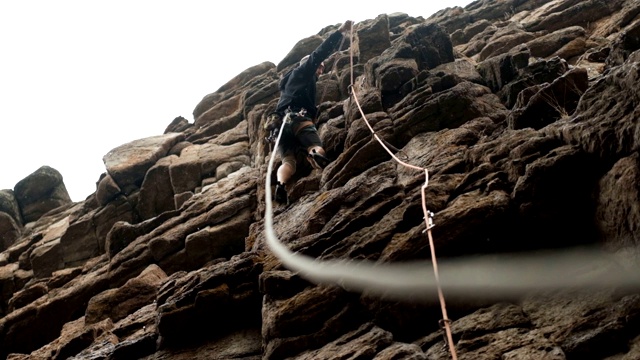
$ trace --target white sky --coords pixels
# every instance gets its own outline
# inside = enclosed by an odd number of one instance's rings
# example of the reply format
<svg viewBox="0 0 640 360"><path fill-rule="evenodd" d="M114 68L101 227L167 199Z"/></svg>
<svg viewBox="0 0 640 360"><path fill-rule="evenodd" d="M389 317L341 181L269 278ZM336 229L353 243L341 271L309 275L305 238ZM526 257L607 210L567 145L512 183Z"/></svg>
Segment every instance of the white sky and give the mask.
<svg viewBox="0 0 640 360"><path fill-rule="evenodd" d="M402 12L426 18L438 10L454 6L466 6L471 0L427 1L423 0L345 1L326 0L316 3L293 1L132 0L99 1L95 0L7 0L0 3L0 189L9 189L42 166L47 165L59 171L73 201L81 201L96 190L95 183L105 170L102 157L112 149L133 140L162 134L169 123L179 115L193 122L192 111L201 99L249 67L268 61L278 64L299 40L317 33L326 26L341 23L348 19L358 22L386 13Z"/></svg>

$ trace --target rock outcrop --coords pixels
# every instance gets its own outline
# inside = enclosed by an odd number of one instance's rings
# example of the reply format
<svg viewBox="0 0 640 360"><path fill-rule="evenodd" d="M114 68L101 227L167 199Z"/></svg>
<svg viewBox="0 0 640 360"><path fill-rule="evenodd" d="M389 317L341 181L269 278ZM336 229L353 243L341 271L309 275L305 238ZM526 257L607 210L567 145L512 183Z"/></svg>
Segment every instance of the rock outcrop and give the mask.
<svg viewBox="0 0 640 360"><path fill-rule="evenodd" d="M327 71L318 81L318 127L332 164L320 172L302 161L288 192L292 204L275 206L274 232L290 250L321 260L336 259L367 260L381 263L430 262L433 249L441 261L469 256L594 246L612 255L620 275L637 268L640 233L640 4L635 0L478 0L463 8L447 8L426 19L388 13L357 24L355 34L325 62ZM436 291L416 299L393 299L357 292L333 283L317 285L286 267L270 249L265 240L265 186L270 147L261 124L278 101L278 79L336 27L330 26L296 44L280 64L264 62L246 70L195 105L193 124L180 117L170 122L163 134L121 145L103 156L106 172L99 177L95 193L80 203L71 203L60 174L46 165L10 189L0 191L0 359L20 359L450 359L442 328L442 311ZM445 295L456 352L459 359L640 359L640 292L637 287L612 284L592 289L577 287L485 297L473 293ZM398 164L373 137L367 123L398 158L430 172L425 201L434 218L434 250L427 239L421 194L425 173ZM585 277L603 269L585 269Z"/></svg>

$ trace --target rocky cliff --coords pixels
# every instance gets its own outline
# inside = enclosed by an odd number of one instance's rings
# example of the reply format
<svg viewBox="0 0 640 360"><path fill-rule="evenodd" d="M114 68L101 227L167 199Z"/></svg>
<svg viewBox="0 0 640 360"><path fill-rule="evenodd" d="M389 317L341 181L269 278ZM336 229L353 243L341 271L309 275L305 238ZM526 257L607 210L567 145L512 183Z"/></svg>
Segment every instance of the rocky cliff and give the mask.
<svg viewBox="0 0 640 360"><path fill-rule="evenodd" d="M289 191L291 203L274 207L273 228L280 241L293 252L320 260L345 260L392 264L415 262L431 265L431 249L440 261L499 255L588 246L600 248L615 256L620 277L638 265L636 248L640 232L640 3L635 0L479 0L463 8L447 8L426 19L394 13L357 23L353 33L326 62L328 71L318 80L319 130L332 163L321 172L301 163ZM452 356L441 327L443 316L435 288L416 297L388 298L330 283L318 284L287 268L265 241L265 187L270 148L261 125L278 100L278 79L337 27L330 26L299 42L278 65L267 62L250 67L196 105L193 124L180 117L169 123L164 134L121 145L104 156L106 172L98 179L96 192L80 203L70 202L60 173L45 166L0 196L0 359L448 359ZM460 359L640 359L640 293L637 286L612 281L609 286L523 289L514 293L459 291L445 295L456 355ZM398 164L376 139L381 139L401 160L429 171L425 200L435 226L426 230L421 193L426 174ZM534 274L554 265L542 263L525 269ZM549 280L568 275L559 271L548 275Z"/></svg>

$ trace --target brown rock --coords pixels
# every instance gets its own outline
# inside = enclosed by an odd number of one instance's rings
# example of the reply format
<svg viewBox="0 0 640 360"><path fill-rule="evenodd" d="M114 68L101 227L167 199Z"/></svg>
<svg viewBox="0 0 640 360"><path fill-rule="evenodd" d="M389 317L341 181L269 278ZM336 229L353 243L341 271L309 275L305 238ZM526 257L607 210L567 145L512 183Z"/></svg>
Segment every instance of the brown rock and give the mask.
<svg viewBox="0 0 640 360"><path fill-rule="evenodd" d="M384 14L380 15L366 26L358 27L356 33L356 40L354 44L354 51L361 63L365 63L369 60L379 55L390 46L389 27L389 20L388 15Z"/></svg>
<svg viewBox="0 0 640 360"><path fill-rule="evenodd" d="M98 182L96 193L96 199L101 206L107 205L111 201L115 199L118 195L122 193L118 185L111 176L107 174Z"/></svg>
<svg viewBox="0 0 640 360"><path fill-rule="evenodd" d="M630 246L635 246L638 238L638 228L640 213L636 205L640 195L639 183L640 171L637 153L629 157L620 159L599 182L598 201L596 212L598 229L603 233L603 238L610 240L610 245L616 248L622 248Z"/></svg>
<svg viewBox="0 0 640 360"><path fill-rule="evenodd" d="M20 236L21 232L21 229L12 216L4 212L0 212L0 250L4 251L10 247Z"/></svg>
<svg viewBox="0 0 640 360"><path fill-rule="evenodd" d="M584 26L610 15L615 7L621 2L617 1L606 2L598 0L588 0L586 1L573 1L559 2L551 6L547 7L538 15L537 19L525 22L524 27L529 31L536 31L543 30L552 31L573 26Z"/></svg>
<svg viewBox="0 0 640 360"><path fill-rule="evenodd" d="M576 269L586 279L608 279L587 291L575 289L510 288L505 275L502 294L494 288L449 293L451 277L442 275L455 348L460 359L636 359L639 351L637 288L617 281L638 279L638 250L636 245L639 87L637 25L639 5L633 0L479 1L439 12L427 19L400 14L383 15L357 24L360 57L349 58L348 41L326 62L331 71L320 78L318 128L332 162L322 171L310 169L302 156L298 171L288 187L291 203L274 207L273 231L289 250L312 258L315 265L335 260L357 266L364 260L379 264L413 262L430 269L432 252L444 268L470 258L501 259L500 254L572 246L605 245L609 261ZM268 61L246 70L198 103L194 112L197 125L175 117L163 135L123 145L105 156L107 171L100 179L96 193L80 203L58 205L28 222L23 220L16 190L0 192L0 205L8 249L0 251L0 358L167 359L276 359L291 358L450 359L449 347L443 341L437 292L392 297L390 290L408 278L395 277L380 289L368 288L363 294L343 287L348 281L331 273L314 285L270 250L265 233L267 162L273 149L264 140L263 121L278 100L277 79L338 27L334 24L299 42L277 67ZM555 112L544 106L545 95L559 99ZM26 192L40 196L40 186ZM580 81L577 92L570 83Z"/></svg>
<svg viewBox="0 0 640 360"><path fill-rule="evenodd" d="M108 318L113 322L117 322L138 309L153 302L156 297L158 289L167 275L157 265L151 265L138 276L128 281L122 286L116 289L111 289L103 292L93 297L88 303L85 318L85 324L94 324Z"/></svg>
<svg viewBox="0 0 640 360"><path fill-rule="evenodd" d="M452 44L455 46L468 43L472 38L484 30L488 27L491 26L491 22L485 19L481 19L467 26L463 29L459 29L453 32L451 35Z"/></svg>
<svg viewBox="0 0 640 360"><path fill-rule="evenodd" d="M16 184L14 189L15 197L20 207L25 223L35 221L47 212L61 206L70 204L71 200L62 179L62 175L56 170L47 166L43 166Z"/></svg>
<svg viewBox="0 0 640 360"><path fill-rule="evenodd" d="M487 86L495 92L499 91L507 84L516 79L522 69L526 68L529 64L530 52L526 45L522 45L511 49L508 53L497 56L479 63L478 66L478 71L484 80Z"/></svg>
<svg viewBox="0 0 640 360"><path fill-rule="evenodd" d="M510 127L517 129L528 127L539 129L559 119L566 118L574 112L582 95L586 90L588 86L588 75L586 70L578 68L571 70L551 83L533 88L530 97L525 93L520 93L513 112L509 115L508 122Z"/></svg>
<svg viewBox="0 0 640 360"><path fill-rule="evenodd" d="M15 223L21 227L23 225L22 216L20 210L19 205L12 190L0 190L0 212L6 213L12 218Z"/></svg>
<svg viewBox="0 0 640 360"><path fill-rule="evenodd" d="M131 193L134 189L139 187L148 169L155 164L158 159L165 156L171 148L174 145L183 139L183 135L178 133L169 133L169 134L151 137L144 139L136 140L113 149L102 158L108 173L113 179L120 189L126 194Z"/></svg>
<svg viewBox="0 0 640 360"><path fill-rule="evenodd" d="M506 26L498 29L487 42L478 55L478 60L482 61L495 56L507 53L512 49L534 39L535 35L526 31L520 26L517 24L509 22Z"/></svg>
<svg viewBox="0 0 640 360"><path fill-rule="evenodd" d="M579 38L583 38L586 34L585 29L579 26L572 26L574 27L563 28L548 34L527 42L526 44L530 51L532 56L537 57L547 57L552 55L566 45Z"/></svg>

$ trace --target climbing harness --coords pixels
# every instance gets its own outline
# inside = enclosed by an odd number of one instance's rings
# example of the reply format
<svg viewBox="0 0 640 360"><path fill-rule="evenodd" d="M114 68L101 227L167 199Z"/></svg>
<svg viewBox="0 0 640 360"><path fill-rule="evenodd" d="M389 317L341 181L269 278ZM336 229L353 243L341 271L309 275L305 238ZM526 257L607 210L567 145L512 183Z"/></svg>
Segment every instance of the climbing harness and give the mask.
<svg viewBox="0 0 640 360"><path fill-rule="evenodd" d="M294 111L289 108L285 111L285 115L283 119L280 119L280 115L276 113L270 114L267 118L267 122L265 128L270 133L264 140L272 144L274 143L281 131L285 131L285 126L287 126L293 129L294 124L299 123L306 121L312 122L312 120L306 116L308 110L302 108L298 111ZM282 128L279 126L283 125Z"/></svg>
<svg viewBox="0 0 640 360"><path fill-rule="evenodd" d="M282 122L281 116L278 113L274 112L268 115L265 123L264 128L269 134L265 139L266 142L273 144L277 137L280 130L280 126Z"/></svg>

